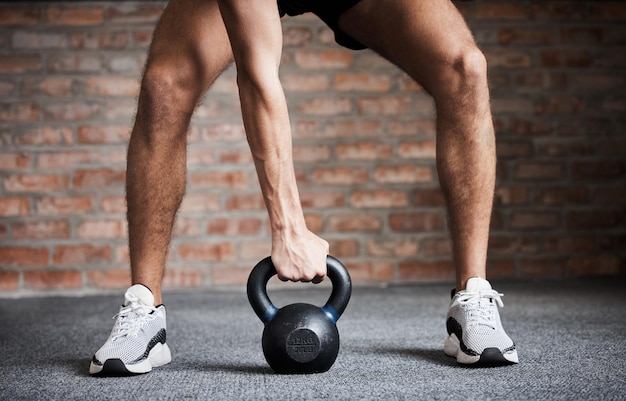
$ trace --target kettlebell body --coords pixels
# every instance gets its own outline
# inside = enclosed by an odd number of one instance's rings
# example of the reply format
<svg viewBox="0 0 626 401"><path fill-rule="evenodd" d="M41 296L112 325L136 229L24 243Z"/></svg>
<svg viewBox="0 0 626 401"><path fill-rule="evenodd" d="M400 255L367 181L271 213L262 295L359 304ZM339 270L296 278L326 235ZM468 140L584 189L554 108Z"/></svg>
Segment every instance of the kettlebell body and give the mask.
<svg viewBox="0 0 626 401"><path fill-rule="evenodd" d="M267 295L266 284L276 271L269 257L261 261L253 270L248 280L248 296L251 306L265 325L262 340L263 353L270 367L277 373L297 374L326 372L333 365L339 352L340 340L336 322L346 307L351 294L351 280L345 267L336 259L329 256L327 260L328 275L333 285L333 290L326 304L321 308L310 304L298 303L287 305L279 309L272 304Z"/></svg>

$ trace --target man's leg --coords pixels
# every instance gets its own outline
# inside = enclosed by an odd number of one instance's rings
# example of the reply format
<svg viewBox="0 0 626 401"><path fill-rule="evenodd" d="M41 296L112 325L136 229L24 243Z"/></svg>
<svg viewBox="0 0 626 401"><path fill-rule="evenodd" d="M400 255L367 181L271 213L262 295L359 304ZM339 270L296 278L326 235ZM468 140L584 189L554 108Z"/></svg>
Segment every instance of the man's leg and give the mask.
<svg viewBox="0 0 626 401"><path fill-rule="evenodd" d="M491 211L495 179L495 137L491 119L485 60L460 14L449 0L398 0L391 2L363 0L342 15L338 23L346 32L403 69L433 96L437 111L437 165L441 186L446 199L456 272L456 293L452 299L446 321L448 336L444 344L444 352L463 364L501 365L519 362L516 346L503 329L497 308L502 305L501 294L494 290L486 279L486 259Z"/></svg>
<svg viewBox="0 0 626 401"><path fill-rule="evenodd" d="M120 375L146 373L171 361L171 354L166 341L166 311L162 304L161 285L165 261L176 213L183 198L186 180L186 139L189 122L198 100L216 78L231 61L232 53L216 0L200 2L189 0L171 0L155 30L141 86L137 114L128 149L127 184L127 195L132 286L126 291L124 303L120 309L108 340L94 355L90 365L90 375Z"/></svg>
<svg viewBox="0 0 626 401"><path fill-rule="evenodd" d="M340 17L339 24L349 34L405 71L433 96L437 111L437 164L440 183L446 199L456 272L456 290L464 289L469 277L485 278L487 245L495 179L495 140L490 111L485 58L477 47L469 30L459 12L449 0L434 0L422 1L406 0L390 2L363 0Z"/></svg>
<svg viewBox="0 0 626 401"><path fill-rule="evenodd" d="M141 87L137 114L128 149L127 188L130 258L133 284L143 284L152 290L157 305L161 303L161 285L166 257L176 213L183 198L186 182L186 139L189 122L197 102L207 89L232 60L232 53L225 28L216 1L173 0L167 7L155 31Z"/></svg>

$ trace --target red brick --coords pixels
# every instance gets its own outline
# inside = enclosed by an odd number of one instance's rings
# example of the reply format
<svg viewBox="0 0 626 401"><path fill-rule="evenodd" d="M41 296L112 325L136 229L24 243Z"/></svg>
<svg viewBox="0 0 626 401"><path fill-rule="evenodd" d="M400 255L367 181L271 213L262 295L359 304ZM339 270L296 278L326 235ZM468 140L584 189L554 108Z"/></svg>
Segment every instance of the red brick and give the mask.
<svg viewBox="0 0 626 401"><path fill-rule="evenodd" d="M48 238L53 238L62 239L70 237L70 227L68 221L64 220L56 221L38 221L14 223L12 225L13 238L18 240L29 239L38 240Z"/></svg>
<svg viewBox="0 0 626 401"><path fill-rule="evenodd" d="M298 138L331 138L355 136L362 137L370 137L378 135L382 132L382 122L374 120L361 119L359 120L350 120L328 121L323 125L310 121L301 121L297 124L295 133Z"/></svg>
<svg viewBox="0 0 626 401"><path fill-rule="evenodd" d="M537 252L539 248L538 241L536 238L532 237L517 235L512 236L508 235L499 235L495 234L490 236L488 250L490 255L507 255L528 254L532 254Z"/></svg>
<svg viewBox="0 0 626 401"><path fill-rule="evenodd" d="M15 30L11 36L12 47L22 49L56 49L60 50L68 48L67 37L64 32L60 32L29 30Z"/></svg>
<svg viewBox="0 0 626 401"><path fill-rule="evenodd" d="M445 202L443 194L440 188L438 187L436 188L418 188L413 191L411 201L413 205L418 206L423 206L427 207L432 206L445 206Z"/></svg>
<svg viewBox="0 0 626 401"><path fill-rule="evenodd" d="M498 159L510 158L517 159L529 157L533 152L533 147L530 141L498 141L497 144L497 155Z"/></svg>
<svg viewBox="0 0 626 401"><path fill-rule="evenodd" d="M21 122L36 121L39 117L39 108L36 104L29 102L23 102L19 103L0 103L0 120L7 122Z"/></svg>
<svg viewBox="0 0 626 401"><path fill-rule="evenodd" d="M108 196L102 196L100 203L100 210L108 214L119 214L126 213L127 210L126 205L126 201L125 196L121 195L112 195Z"/></svg>
<svg viewBox="0 0 626 401"><path fill-rule="evenodd" d="M305 69L344 69L350 67L353 61L353 54L346 50L328 50L319 52L300 50L295 50L295 61L298 66Z"/></svg>
<svg viewBox="0 0 626 401"><path fill-rule="evenodd" d="M544 279L555 278L563 278L566 270L566 261L562 258L526 258L519 261L521 278L540 278Z"/></svg>
<svg viewBox="0 0 626 401"><path fill-rule="evenodd" d="M374 174L374 178L376 182L388 184L401 184L420 183L431 182L433 179L433 175L432 168L427 166L419 166L412 164L403 164L405 165L387 166L380 166L375 169Z"/></svg>
<svg viewBox="0 0 626 401"><path fill-rule="evenodd" d="M359 167L355 167L351 168L347 167L322 167L314 170L312 174L312 179L314 183L324 185L352 185L368 181L369 173L365 168Z"/></svg>
<svg viewBox="0 0 626 401"><path fill-rule="evenodd" d="M620 222L620 214L614 210L593 210L589 211L572 211L567 214L567 228L572 229L596 229L617 227Z"/></svg>
<svg viewBox="0 0 626 401"><path fill-rule="evenodd" d="M96 103L76 102L69 103L54 103L45 105L44 114L46 119L60 121L67 121L86 120L91 119L97 116L99 112L99 107Z"/></svg>
<svg viewBox="0 0 626 401"><path fill-rule="evenodd" d="M330 80L328 76L324 74L300 74L290 73L281 75L281 82L285 92L324 92L328 90L330 86Z"/></svg>
<svg viewBox="0 0 626 401"><path fill-rule="evenodd" d="M15 144L18 145L40 146L57 145L68 145L73 143L73 133L71 128L67 127L50 127L42 126L20 132L19 136L15 138Z"/></svg>
<svg viewBox="0 0 626 401"><path fill-rule="evenodd" d="M25 197L4 197L0 199L0 216L8 217L11 216L23 216L28 215L29 210L30 206L30 199Z"/></svg>
<svg viewBox="0 0 626 401"><path fill-rule="evenodd" d="M565 67L582 68L591 66L593 60L589 50L583 50L558 49L554 50L543 50L539 52L540 67L551 68L560 68Z"/></svg>
<svg viewBox="0 0 626 401"><path fill-rule="evenodd" d="M608 204L615 204L617 205L622 204L626 204L626 186L622 185L622 186L611 187L601 188L595 188L591 197L592 201L591 203L595 205Z"/></svg>
<svg viewBox="0 0 626 401"><path fill-rule="evenodd" d="M198 219L192 218L188 218L178 217L175 222L174 231L174 237L198 237L201 233L201 225Z"/></svg>
<svg viewBox="0 0 626 401"><path fill-rule="evenodd" d="M507 27L500 30L498 34L498 40L501 45L548 45L552 44L554 40L553 36L553 32L551 29L543 28L513 28Z"/></svg>
<svg viewBox="0 0 626 401"><path fill-rule="evenodd" d="M58 245L55 247L53 257L55 265L88 265L105 264L112 261L111 251L108 246L80 245Z"/></svg>
<svg viewBox="0 0 626 401"><path fill-rule="evenodd" d="M394 267L391 262L383 261L365 261L361 262L350 262L345 265L351 276L352 281L357 282L388 282L394 280Z"/></svg>
<svg viewBox="0 0 626 401"><path fill-rule="evenodd" d="M178 255L183 261L190 262L206 262L229 261L235 260L235 252L234 245L231 243L214 244L210 243L185 243L178 246Z"/></svg>
<svg viewBox="0 0 626 401"><path fill-rule="evenodd" d="M186 268L167 268L165 272L163 280L163 287L167 288L176 287L198 287L204 285L204 278L205 274L202 270L198 270Z"/></svg>
<svg viewBox="0 0 626 401"><path fill-rule="evenodd" d="M48 56L47 61L47 71L55 73L84 73L89 72L98 73L102 71L103 67L103 61L99 55L85 54L80 53L72 54L59 54L53 53Z"/></svg>
<svg viewBox="0 0 626 401"><path fill-rule="evenodd" d="M43 215L61 215L80 214L93 211L93 199L89 196L58 196L56 197L44 197L36 201L36 205L37 213Z"/></svg>
<svg viewBox="0 0 626 401"><path fill-rule="evenodd" d="M230 217L228 218L220 218L210 219L207 224L207 228L206 233L209 234L235 236L255 235L260 233L261 228L263 224L263 220L256 218L238 218Z"/></svg>
<svg viewBox="0 0 626 401"><path fill-rule="evenodd" d="M443 230L445 226L444 219L440 213L432 212L399 212L389 214L389 226L394 231L405 232L428 231L436 231Z"/></svg>
<svg viewBox="0 0 626 401"><path fill-rule="evenodd" d="M419 159L430 158L434 159L436 156L436 140L423 140L421 141L410 141L404 142L399 146L398 151L398 155L403 158L415 158Z"/></svg>
<svg viewBox="0 0 626 401"><path fill-rule="evenodd" d="M529 12L527 5L520 3L496 2L491 1L489 2L482 2L474 4L474 17L479 20L483 19L494 20L524 20L528 18Z"/></svg>
<svg viewBox="0 0 626 401"><path fill-rule="evenodd" d="M572 275L577 277L586 276L596 276L605 275L615 276L620 273L620 258L615 255L599 255L595 256L576 256L569 259L567 263L567 269Z"/></svg>
<svg viewBox="0 0 626 401"><path fill-rule="evenodd" d="M51 97L68 98L73 96L72 88L74 83L73 79L67 78L49 77L51 78L46 78L40 82L39 86L39 90L44 94Z"/></svg>
<svg viewBox="0 0 626 401"><path fill-rule="evenodd" d="M311 41L312 35L311 29L303 27L285 27L283 30L283 46L295 46L300 47L309 45Z"/></svg>
<svg viewBox="0 0 626 401"><path fill-rule="evenodd" d="M0 266L5 267L20 267L24 266L35 267L47 266L49 257L48 249L39 247L40 248L20 247L0 247Z"/></svg>
<svg viewBox="0 0 626 401"><path fill-rule="evenodd" d="M340 191L330 191L314 190L303 190L300 195L301 204L303 208L328 208L341 207L346 204L346 197L344 193Z"/></svg>
<svg viewBox="0 0 626 401"><path fill-rule="evenodd" d="M139 94L139 80L136 78L131 78L107 76L100 76L96 77L88 77L83 80L84 86L85 94L91 97L104 96L121 96L134 97Z"/></svg>
<svg viewBox="0 0 626 401"><path fill-rule="evenodd" d="M375 189L373 190L362 190L353 192L350 198L351 205L356 208L390 208L408 206L408 197L406 192L400 191L396 191L385 189Z"/></svg>
<svg viewBox="0 0 626 401"><path fill-rule="evenodd" d="M19 289L20 281L20 273L13 271L0 271L0 291L14 291Z"/></svg>
<svg viewBox="0 0 626 401"><path fill-rule="evenodd" d="M531 11L533 19L541 20L572 21L581 20L587 18L588 14L588 6L577 2L543 2L539 3L533 3L531 7Z"/></svg>
<svg viewBox="0 0 626 401"><path fill-rule="evenodd" d="M322 216L315 214L306 213L304 217L305 217L305 222L309 230L319 235L320 235L323 229L323 221Z"/></svg>
<svg viewBox="0 0 626 401"><path fill-rule="evenodd" d="M521 180L534 180L543 181L554 180L563 177L564 173L564 166L560 163L522 163L517 166L515 173L515 178Z"/></svg>
<svg viewBox="0 0 626 401"><path fill-rule="evenodd" d="M452 261L445 260L443 261L419 261L406 261L400 262L398 268L399 280L404 281L452 281L454 278L454 267Z"/></svg>
<svg viewBox="0 0 626 401"><path fill-rule="evenodd" d="M31 174L25 175L17 174L15 175L9 175L4 177L4 188L10 192L39 192L54 191L68 188L68 177L65 175L39 174Z"/></svg>
<svg viewBox="0 0 626 401"><path fill-rule="evenodd" d="M408 238L405 236L398 238L391 238L387 237L383 238L369 239L367 242L367 254L371 256L380 257L417 257L420 250L420 241L415 238Z"/></svg>
<svg viewBox="0 0 626 401"><path fill-rule="evenodd" d="M293 156L294 162L299 163L311 163L322 162L330 158L330 150L328 146L320 145L314 145L306 146L298 145L293 147Z"/></svg>
<svg viewBox="0 0 626 401"><path fill-rule="evenodd" d="M234 194L230 196L226 199L226 206L227 210L265 210L265 206L263 198L260 193L255 193L251 194Z"/></svg>
<svg viewBox="0 0 626 401"><path fill-rule="evenodd" d="M0 169L7 170L13 170L24 169L30 167L31 159L31 155L24 153L5 153L0 155Z"/></svg>
<svg viewBox="0 0 626 401"><path fill-rule="evenodd" d="M90 26L103 24L104 19L104 9L97 7L90 8L82 7L63 8L63 9L51 7L45 10L45 19L47 24L54 25L79 26Z"/></svg>
<svg viewBox="0 0 626 401"><path fill-rule="evenodd" d="M241 242L239 246L238 259L240 260L253 261L255 262L268 256L271 254L271 242L269 238L264 240L250 241ZM253 265L251 262L251 266Z"/></svg>
<svg viewBox="0 0 626 401"><path fill-rule="evenodd" d="M24 285L29 288L42 290L47 289L76 289L82 287L82 273L77 270L54 270L50 271L28 271L24 272Z"/></svg>
<svg viewBox="0 0 626 401"><path fill-rule="evenodd" d="M589 200L588 191L586 187L569 187L565 188L553 188L541 190L537 196L537 203L545 205L556 205L579 204L586 204Z"/></svg>
<svg viewBox="0 0 626 401"><path fill-rule="evenodd" d="M217 157L216 157L220 164L239 164L250 165L254 162L250 150L247 148L242 148L240 149L227 149L217 150ZM208 160L203 163L206 164L210 163Z"/></svg>
<svg viewBox="0 0 626 401"><path fill-rule="evenodd" d="M382 222L380 218L372 214L344 214L333 214L328 220L327 227L327 231L332 232L374 232L382 230Z"/></svg>
<svg viewBox="0 0 626 401"><path fill-rule="evenodd" d="M516 229L539 229L556 228L559 223L559 217L558 213L546 212L532 212L515 212L511 218L510 227Z"/></svg>
<svg viewBox="0 0 626 401"><path fill-rule="evenodd" d="M19 73L19 74L40 71L42 68L42 63L41 56L37 54L19 54L7 55L5 54L0 60L0 73L4 74Z"/></svg>
<svg viewBox="0 0 626 401"><path fill-rule="evenodd" d="M436 133L436 122L432 119L414 119L406 121L400 121L394 120L388 122L387 128L386 132L391 135L402 136L410 136L417 135L434 137Z"/></svg>
<svg viewBox="0 0 626 401"><path fill-rule="evenodd" d="M349 114L352 110L352 103L350 99L336 97L326 98L317 97L313 99L300 102L297 107L299 113L303 115L322 116L336 116Z"/></svg>
<svg viewBox="0 0 626 401"><path fill-rule="evenodd" d="M595 180L600 179L614 179L623 176L624 172L624 161L591 161L589 162L574 162L571 168L573 178L578 179L591 179Z"/></svg>
<svg viewBox="0 0 626 401"><path fill-rule="evenodd" d="M391 80L389 76L385 74L361 73L339 73L334 75L334 88L338 91L343 92L343 91L366 92L387 92L391 87Z"/></svg>
<svg viewBox="0 0 626 401"><path fill-rule="evenodd" d="M603 2L599 4L591 4L591 15L592 19L597 20L622 21L626 20L626 4L619 2L612 1L614 2Z"/></svg>
<svg viewBox="0 0 626 401"><path fill-rule="evenodd" d="M560 29L560 34L561 42L566 44L583 45L596 45L601 44L606 41L607 35L606 28L599 26L577 26L571 27L567 26Z"/></svg>
<svg viewBox="0 0 626 401"><path fill-rule="evenodd" d="M78 238L90 239L103 238L120 238L126 236L125 221L109 219L92 219L83 221L78 225L77 232Z"/></svg>
<svg viewBox="0 0 626 401"><path fill-rule="evenodd" d="M189 174L189 182L193 188L212 188L235 189L244 189L249 186L248 179L248 173L243 171L210 171L206 172L196 172Z"/></svg>
<svg viewBox="0 0 626 401"><path fill-rule="evenodd" d="M590 235L580 235L575 236L569 235L548 235L543 240L543 251L550 253L564 253L568 254L582 252L592 252L596 250L596 238Z"/></svg>
<svg viewBox="0 0 626 401"><path fill-rule="evenodd" d="M72 32L69 36L69 44L72 49L91 49L95 50L112 49L122 49L127 47L130 41L128 32L122 31L108 31L96 32L85 31L81 32Z"/></svg>
<svg viewBox="0 0 626 401"><path fill-rule="evenodd" d="M516 49L502 48L498 48L496 49L485 49L484 53L487 60L488 66L492 69L501 68L514 69L530 67L533 63L533 57L529 51L515 48Z"/></svg>
<svg viewBox="0 0 626 401"><path fill-rule="evenodd" d="M354 239L336 240L330 239L328 240L329 244L330 254L338 258L346 258L358 256L359 252L359 242Z"/></svg>
<svg viewBox="0 0 626 401"><path fill-rule="evenodd" d="M242 286L246 284L248 275L250 274L251 266L229 266L225 267L221 266L217 266L211 269L211 281L214 285L229 286L231 285Z"/></svg>
<svg viewBox="0 0 626 401"><path fill-rule="evenodd" d="M422 241L421 246L421 255L428 257L452 257L452 248L450 240L448 237L442 237L440 238L429 238Z"/></svg>
<svg viewBox="0 0 626 401"><path fill-rule="evenodd" d="M495 190L494 203L497 205L523 205L528 203L529 199L528 190L525 186L507 187L501 186L497 186Z"/></svg>
<svg viewBox="0 0 626 401"><path fill-rule="evenodd" d="M82 125L78 127L78 143L94 145L97 144L118 144L126 143L130 137L130 127L123 125Z"/></svg>
<svg viewBox="0 0 626 401"><path fill-rule="evenodd" d="M411 97L407 96L398 96L394 97L386 96L382 97L378 96L373 98L361 98L357 99L357 107L360 114L365 115L372 115L393 116L411 114L413 107L413 102Z"/></svg>
<svg viewBox="0 0 626 401"><path fill-rule="evenodd" d="M158 5L136 4L132 5L122 5L110 7L107 11L107 18L110 23L117 24L127 24L134 25L147 23L154 24L162 14L164 5Z"/></svg>
<svg viewBox="0 0 626 401"><path fill-rule="evenodd" d="M2 7L0 10L0 26L31 26L36 25L40 22L41 14L41 10L36 7Z"/></svg>
<svg viewBox="0 0 626 401"><path fill-rule="evenodd" d="M515 260L487 260L487 275L489 279L506 279L517 278L518 275Z"/></svg>
<svg viewBox="0 0 626 401"><path fill-rule="evenodd" d="M340 144L335 147L335 154L339 160L375 160L389 158L393 155L393 149L390 144L383 143L366 141L368 142L361 142L349 144Z"/></svg>
<svg viewBox="0 0 626 401"><path fill-rule="evenodd" d="M99 270L91 270L87 271L87 286L100 289L125 289L131 284L131 276L130 269L126 268L113 268L115 269Z"/></svg>
<svg viewBox="0 0 626 401"><path fill-rule="evenodd" d="M126 174L124 170L96 169L82 169L76 171L74 175L73 184L73 188L96 188L101 189L109 187L123 187L125 182L125 176Z"/></svg>

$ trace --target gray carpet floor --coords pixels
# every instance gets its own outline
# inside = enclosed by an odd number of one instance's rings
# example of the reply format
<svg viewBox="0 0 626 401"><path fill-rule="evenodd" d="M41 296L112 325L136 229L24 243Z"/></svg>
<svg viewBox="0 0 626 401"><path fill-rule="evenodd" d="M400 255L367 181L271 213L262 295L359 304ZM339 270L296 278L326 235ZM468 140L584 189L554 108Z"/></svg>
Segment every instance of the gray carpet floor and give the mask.
<svg viewBox="0 0 626 401"><path fill-rule="evenodd" d="M168 343L172 350L173 362L146 375L117 378L93 378L87 374L91 355L106 339L123 296L56 297L0 300L0 400L202 400L206 399L287 400L316 399L383 400L423 399L428 400L611 400L626 399L626 280L613 278L556 282L494 282L494 286L505 295L501 315L506 329L518 345L521 364L495 368L464 368L442 353L449 288L445 285L420 285L354 289L350 304L338 323L342 344L337 360L329 372L312 375L277 375L270 370L263 357L261 346L262 325L248 304L245 293L240 291L174 292L166 294L168 313ZM303 301L319 305L324 303L329 293L329 287L314 288L310 285L297 291L272 288L269 295L277 306Z"/></svg>

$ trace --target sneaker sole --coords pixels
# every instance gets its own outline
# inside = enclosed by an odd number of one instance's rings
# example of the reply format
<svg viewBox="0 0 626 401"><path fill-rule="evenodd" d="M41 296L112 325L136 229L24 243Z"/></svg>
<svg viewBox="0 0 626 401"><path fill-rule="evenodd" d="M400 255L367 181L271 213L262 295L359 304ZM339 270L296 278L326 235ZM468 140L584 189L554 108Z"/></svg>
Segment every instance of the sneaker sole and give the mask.
<svg viewBox="0 0 626 401"><path fill-rule="evenodd" d="M157 343L152 349L146 359L139 363L133 364L126 364L119 359L111 359L107 360L101 365L91 362L89 372L92 375L107 376L123 376L141 374L150 372L153 368L161 366L171 362L171 353L167 344Z"/></svg>
<svg viewBox="0 0 626 401"><path fill-rule="evenodd" d="M454 333L447 337L444 343L444 350L445 354L451 357L455 357L458 363L465 365L486 366L499 366L519 363L518 355L515 349L503 353L497 348L486 348L481 355L469 355L463 352L460 345L460 341Z"/></svg>

